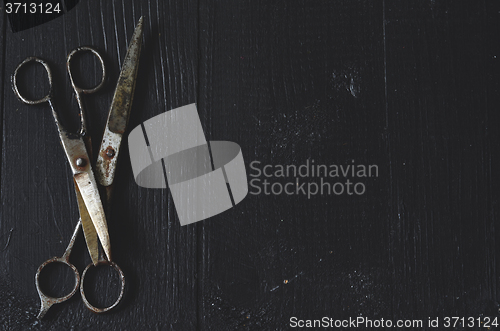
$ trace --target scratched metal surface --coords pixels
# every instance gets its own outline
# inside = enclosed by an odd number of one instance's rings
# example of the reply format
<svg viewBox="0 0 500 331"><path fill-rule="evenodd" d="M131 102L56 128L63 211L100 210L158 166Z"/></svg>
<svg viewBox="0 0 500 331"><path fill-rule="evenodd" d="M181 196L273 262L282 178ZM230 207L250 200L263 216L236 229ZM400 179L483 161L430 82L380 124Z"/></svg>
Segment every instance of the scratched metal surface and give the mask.
<svg viewBox="0 0 500 331"><path fill-rule="evenodd" d="M361 316L390 319L454 316L498 316L500 266L496 262L499 252L499 104L499 6L489 1L475 1L464 5L449 1L227 1L82 1L70 12L43 25L14 34L1 14L1 92L2 130L0 240L0 330L162 329L166 330L287 330L290 316L313 319L328 316L339 319ZM142 189L134 183L126 149L117 176L113 215L108 221L114 259L124 269L128 282L126 297L118 309L106 315L95 315L85 309L78 295L70 301L52 308L44 321L37 322L38 299L33 281L37 266L46 259L63 253L77 220L77 205L70 176L48 107L23 106L10 90L9 77L18 62L32 54L48 60L54 71L59 109L72 128L77 128L76 104L64 66L66 55L78 45L92 45L104 53L111 77L103 93L86 98L94 144L98 144L118 72L136 21L144 14L146 26L138 81L130 123L131 128L166 110L196 102L207 139L235 141L241 146L248 171L250 162L257 160L265 164L303 164L308 158L324 164L349 162L379 165L379 178L367 182L367 192L360 197L249 196L235 208L197 224L180 227L169 191ZM81 271L89 260L80 237L73 261ZM83 58L83 77L99 71L97 61ZM97 284L105 297L105 278Z"/></svg>

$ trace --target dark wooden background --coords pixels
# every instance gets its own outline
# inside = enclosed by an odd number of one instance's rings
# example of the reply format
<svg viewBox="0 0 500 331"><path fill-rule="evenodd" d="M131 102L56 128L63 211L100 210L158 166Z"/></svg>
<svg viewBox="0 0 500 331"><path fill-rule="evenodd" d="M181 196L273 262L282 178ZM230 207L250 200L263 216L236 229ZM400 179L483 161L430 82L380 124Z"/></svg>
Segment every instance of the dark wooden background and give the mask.
<svg viewBox="0 0 500 331"><path fill-rule="evenodd" d="M269 0L97 1L81 0L76 7L61 17L34 28L13 33L4 14L0 15L2 143L0 237L0 330L288 330L290 316L312 319L327 316L339 319L361 316L389 319L423 319L448 316L498 316L500 292L500 227L499 218L500 186L499 9L497 1L330 1ZM266 164L303 164L308 158L323 164L351 162L379 165L379 178L366 181L368 191L361 197L318 196L309 200L301 196L249 196L233 209L207 220L181 228L169 191L138 188L133 179L128 153L125 148L117 177L113 215L108 221L114 258L127 275L127 295L118 309L106 315L94 315L83 306L79 294L66 303L53 307L44 321L37 322L38 300L33 279L40 262L64 252L78 217L70 170L60 147L50 111L46 106L27 107L14 98L9 79L17 63L33 54L48 60L55 74L57 105L70 128L76 128L76 104L65 68L66 55L78 45L93 45L103 53L111 75L104 92L84 98L90 113L94 144L98 144L119 69L136 22L145 15L145 32L138 83L130 123L131 128L167 110L195 102L208 139L236 141L241 147L247 168L254 159ZM80 237L72 259L81 270L90 260ZM89 85L99 68L90 56L80 62ZM43 85L43 73L34 71L26 80L26 89ZM69 283L59 276L49 286ZM96 285L107 295L104 282Z"/></svg>

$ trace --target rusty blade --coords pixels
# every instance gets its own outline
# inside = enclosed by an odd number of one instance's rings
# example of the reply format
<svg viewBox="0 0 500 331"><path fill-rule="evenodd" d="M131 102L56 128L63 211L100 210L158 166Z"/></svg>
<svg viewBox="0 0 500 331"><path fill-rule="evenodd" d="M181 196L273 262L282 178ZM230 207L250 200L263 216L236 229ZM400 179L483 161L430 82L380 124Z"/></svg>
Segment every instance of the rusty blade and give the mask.
<svg viewBox="0 0 500 331"><path fill-rule="evenodd" d="M97 233L93 224L90 216L82 197L76 181L75 181L75 188L80 216L80 218L84 232L84 236L86 241L88 250L93 264L97 265L99 258L99 251L97 237Z"/></svg>
<svg viewBox="0 0 500 331"><path fill-rule="evenodd" d="M142 42L143 26L143 17L141 17L136 27L126 54L122 67L108 117L106 126L100 148L96 165L96 177L100 184L107 187L113 183L116 166L116 162L119 153L122 137L126 129L133 100Z"/></svg>
<svg viewBox="0 0 500 331"><path fill-rule="evenodd" d="M111 256L110 240L109 237L106 219L103 206L101 201L96 182L91 170L85 172L81 172L74 175L74 179L81 194L82 199L94 226L104 251L109 261L112 261Z"/></svg>
<svg viewBox="0 0 500 331"><path fill-rule="evenodd" d="M98 190L97 184L90 164L90 160L84 140L78 135L72 135L67 133L57 121L56 112L52 108L55 120L58 125L60 140L72 170L74 180L80 192L83 201L97 233L99 239L106 255L109 261L111 261L111 254L110 243L105 214Z"/></svg>

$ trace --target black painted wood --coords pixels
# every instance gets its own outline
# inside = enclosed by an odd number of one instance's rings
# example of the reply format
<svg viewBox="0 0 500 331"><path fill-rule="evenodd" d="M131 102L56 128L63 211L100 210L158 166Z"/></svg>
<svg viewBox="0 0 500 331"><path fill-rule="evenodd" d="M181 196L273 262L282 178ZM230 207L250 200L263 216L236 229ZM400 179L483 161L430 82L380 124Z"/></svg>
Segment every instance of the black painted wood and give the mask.
<svg viewBox="0 0 500 331"><path fill-rule="evenodd" d="M338 319L361 316L377 319L423 319L448 316L498 316L498 231L499 97L498 5L490 1L459 3L451 1L207 1L100 1L82 1L62 17L28 30L13 33L1 15L2 133L0 239L0 326L6 330L112 329L207 330L288 330L290 316L309 319L327 316ZM31 54L47 59L54 70L58 108L71 129L77 126L76 105L65 69L65 56L77 45L93 45L103 53L111 75L104 92L86 98L96 149L119 71L134 25L142 14L146 24L139 77L130 124L131 128L164 111L195 102L208 140L232 140L241 146L249 175L256 173L249 167L252 160L267 164L304 164L308 159L320 164L377 164L380 177L365 180L367 192L361 196L248 195L238 206L210 219L181 228L169 191L139 188L133 180L128 152L124 149L118 173L112 215L108 221L114 257L126 274L128 282L126 297L118 309L106 315L94 315L85 309L78 295L67 303L55 306L43 321L36 322L38 302L33 279L37 266L46 259L63 253L78 217L71 176L60 147L50 111L45 106L27 107L13 95L8 78L17 64ZM81 64L84 83L90 84L99 67L91 57L84 57ZM72 259L81 271L89 260L81 237ZM42 84L42 72L33 72L31 81Z"/></svg>

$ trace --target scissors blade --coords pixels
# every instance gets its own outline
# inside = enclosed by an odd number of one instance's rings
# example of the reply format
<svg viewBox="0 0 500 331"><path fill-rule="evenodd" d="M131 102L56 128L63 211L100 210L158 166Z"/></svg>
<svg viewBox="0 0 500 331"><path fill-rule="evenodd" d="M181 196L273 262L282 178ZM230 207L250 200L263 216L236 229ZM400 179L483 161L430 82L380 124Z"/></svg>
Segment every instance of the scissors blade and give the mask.
<svg viewBox="0 0 500 331"><path fill-rule="evenodd" d="M141 50L143 30L143 17L141 17L136 27L125 57L110 109L106 126L100 148L96 165L96 177L100 184L107 187L113 183L118 155L122 138L127 126L134 94Z"/></svg>
<svg viewBox="0 0 500 331"><path fill-rule="evenodd" d="M74 180L80 192L86 208L89 214L107 258L111 262L111 254L110 243L106 219L103 206L100 197L96 180L95 180L90 162L90 160L84 140L78 135L69 134L65 131L59 130L60 140L72 170Z"/></svg>
<svg viewBox="0 0 500 331"><path fill-rule="evenodd" d="M99 194L97 184L91 170L79 173L74 175L74 179L80 192L86 208L94 226L104 251L109 261L112 261L111 256L110 242L104 209Z"/></svg>
<svg viewBox="0 0 500 331"><path fill-rule="evenodd" d="M77 184L75 180L75 188L80 216L80 220L84 231L84 235L87 245L88 250L93 264L95 265L98 263L99 259L98 243L97 238L97 233L89 213L86 207Z"/></svg>

